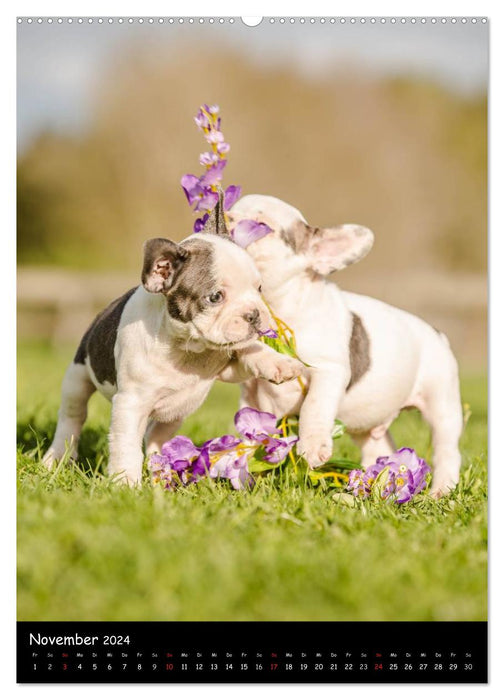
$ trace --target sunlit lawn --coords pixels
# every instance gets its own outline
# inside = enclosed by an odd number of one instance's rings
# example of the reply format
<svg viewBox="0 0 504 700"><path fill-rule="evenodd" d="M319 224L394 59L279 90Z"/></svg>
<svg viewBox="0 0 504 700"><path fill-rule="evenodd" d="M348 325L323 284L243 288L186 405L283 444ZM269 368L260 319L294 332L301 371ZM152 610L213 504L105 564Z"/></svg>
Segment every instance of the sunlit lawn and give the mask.
<svg viewBox="0 0 504 700"><path fill-rule="evenodd" d="M133 490L113 484L104 475L110 405L98 395L93 398L81 445L80 466L64 465L50 474L39 464L39 456L54 432L62 373L72 354L72 348L53 349L43 345L19 346L18 480L18 620L486 620L487 507L486 496L487 459L486 378L465 376L462 383L464 401L470 402L472 413L462 441L463 471L460 485L452 495L437 502L423 495L403 506L350 505L334 499L336 491L322 484L315 488L298 481L289 471L260 479L252 492L234 492L226 483L202 482L174 493L150 485L147 479L142 489ZM237 407L238 387L218 384L203 407L181 429L197 442L232 430L232 418ZM415 411L401 415L392 430L398 445L411 445L423 456L429 456L429 432ZM356 459L358 454L346 436L337 444L341 455Z"/></svg>

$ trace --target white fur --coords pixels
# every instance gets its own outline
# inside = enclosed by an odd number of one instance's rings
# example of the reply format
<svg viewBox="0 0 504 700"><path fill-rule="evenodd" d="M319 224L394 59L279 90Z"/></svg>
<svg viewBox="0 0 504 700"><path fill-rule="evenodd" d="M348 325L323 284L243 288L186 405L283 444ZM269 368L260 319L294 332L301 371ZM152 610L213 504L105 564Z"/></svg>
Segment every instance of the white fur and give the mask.
<svg viewBox="0 0 504 700"><path fill-rule="evenodd" d="M461 459L458 444L462 429L462 417L457 364L446 338L418 317L369 297L345 292L316 272L314 263L306 253L308 244L295 252L281 237L293 227L305 221L299 211L277 198L251 194L239 200L232 209L233 220L248 218L266 222L274 232L247 247L263 278L263 293L274 312L294 330L300 358L309 365L308 391L305 398L297 382L275 387L258 380L249 380L243 387L242 402L277 415L300 414L300 440L298 448L313 468L330 458L332 448L331 431L336 417L341 420L362 450L362 463L367 466L395 449L388 429L403 407L417 407L432 428L434 474L431 493L438 495L445 493L458 482ZM370 368L350 389L346 390L351 375L349 347L352 325L351 311L359 315L370 340ZM357 236L355 241L356 261L363 255ZM340 269L336 260L331 269Z"/></svg>
<svg viewBox="0 0 504 700"><path fill-rule="evenodd" d="M169 317L164 294L150 293L140 285L123 308L114 349L117 384L99 384L87 358L86 365L71 363L63 380L61 405L55 437L43 461L49 468L70 449L72 458L76 456L78 439L85 419L88 399L96 388L112 401L112 414L109 438L110 454L108 472L131 484L141 481L143 456L142 441L145 434L147 455L160 450L162 444L174 435L184 419L202 404L216 378L239 383L248 377L261 377L278 383L299 375L304 367L296 360L280 355L256 339L257 335L243 319L243 314L254 307L258 309L262 323L270 324L269 314L258 293L259 275L250 257L233 243L214 236L203 236L204 240L214 246L215 269L211 271L218 281L218 287L226 292L225 302L185 323Z"/></svg>

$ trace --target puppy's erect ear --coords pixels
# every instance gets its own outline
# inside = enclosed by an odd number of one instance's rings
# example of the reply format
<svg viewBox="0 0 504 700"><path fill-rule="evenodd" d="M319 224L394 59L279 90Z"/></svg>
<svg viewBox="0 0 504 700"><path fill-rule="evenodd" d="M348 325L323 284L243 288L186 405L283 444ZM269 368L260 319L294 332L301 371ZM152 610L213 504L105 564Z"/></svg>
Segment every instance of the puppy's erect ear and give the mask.
<svg viewBox="0 0 504 700"><path fill-rule="evenodd" d="M314 228L307 226L303 242L300 247L307 259L309 267L321 275L327 275L335 271L341 270L363 258L373 246L374 236L371 230L365 227L354 224L346 224L330 228Z"/></svg>
<svg viewBox="0 0 504 700"><path fill-rule="evenodd" d="M173 242L167 239L159 238L154 238L145 242L144 247L144 259L142 273L142 284L147 291L153 293L163 293L168 291L173 284L180 270L190 255L189 251Z"/></svg>

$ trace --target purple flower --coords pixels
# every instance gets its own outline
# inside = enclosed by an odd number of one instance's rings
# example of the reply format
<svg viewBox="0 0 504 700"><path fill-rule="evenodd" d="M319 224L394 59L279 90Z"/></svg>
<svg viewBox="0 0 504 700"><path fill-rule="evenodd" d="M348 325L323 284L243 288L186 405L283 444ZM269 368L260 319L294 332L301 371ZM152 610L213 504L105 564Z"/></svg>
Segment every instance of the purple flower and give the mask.
<svg viewBox="0 0 504 700"><path fill-rule="evenodd" d="M209 471L209 475L214 478L219 477L223 477L229 479L233 488L237 490L242 489L244 486L253 484L253 480L248 470L248 462L246 454L241 454L237 451L231 451L224 454L211 464Z"/></svg>
<svg viewBox="0 0 504 700"><path fill-rule="evenodd" d="M182 436L177 436L162 445L161 454L175 471L181 471L187 468L191 463L199 454L199 450L188 437Z"/></svg>
<svg viewBox="0 0 504 700"><path fill-rule="evenodd" d="M363 479L363 470L353 470L349 472L349 477L347 486L348 490L351 490L354 496L360 496L365 497L370 494L366 490Z"/></svg>
<svg viewBox="0 0 504 700"><path fill-rule="evenodd" d="M206 113L200 108L196 117L194 118L195 122L200 129L207 129L210 125L210 121ZM208 107L207 110L208 112Z"/></svg>
<svg viewBox="0 0 504 700"><path fill-rule="evenodd" d="M230 145L225 142L221 142L217 144L217 150L220 155L225 154L229 152L230 150Z"/></svg>
<svg viewBox="0 0 504 700"><path fill-rule="evenodd" d="M252 486L254 482L252 475L248 472L248 462L245 454L234 461L234 463L228 467L226 475L229 478L233 488L237 490L242 489L247 486Z"/></svg>
<svg viewBox="0 0 504 700"><path fill-rule="evenodd" d="M239 245L244 248L248 247L252 243L260 239L266 235L272 232L272 229L267 224L258 222L251 220L244 219L239 221L231 233L233 240Z"/></svg>
<svg viewBox="0 0 504 700"><path fill-rule="evenodd" d="M171 469L166 460L161 454L152 454L149 459L149 464L152 474L154 483L159 483L163 482L166 489L173 490L176 486L174 474Z"/></svg>
<svg viewBox="0 0 504 700"><path fill-rule="evenodd" d="M200 183L200 179L196 176L191 174L185 174L181 179L181 185L189 203L192 206L198 199L203 194L203 190Z"/></svg>
<svg viewBox="0 0 504 700"><path fill-rule="evenodd" d="M404 447L398 450L386 460L386 464L394 480L394 492L397 497L397 502L402 503L410 500L415 494L420 492L426 485L426 476L430 472L430 468L424 460L418 457L413 449Z"/></svg>
<svg viewBox="0 0 504 700"><path fill-rule="evenodd" d="M426 475L431 471L429 465L422 459L418 457L412 448L401 448L390 456L378 458L375 464L364 470L354 470L350 472L347 488L352 491L354 496L368 497L375 486L376 480L380 497L385 500L390 499L399 504L406 502L426 487Z"/></svg>
<svg viewBox="0 0 504 700"><path fill-rule="evenodd" d="M215 104L208 107L205 104L205 106L207 110L210 114L214 115L218 114L220 110L219 106Z"/></svg>
<svg viewBox="0 0 504 700"><path fill-rule="evenodd" d="M203 189L203 193L200 198L196 200L196 204L194 208L195 211L211 211L216 205L219 199L218 193L213 191L210 187Z"/></svg>
<svg viewBox="0 0 504 700"><path fill-rule="evenodd" d="M172 489L176 487L177 481L177 477L181 483L186 484L198 480L201 475L201 470L193 467L200 454L200 450L194 445L190 439L184 436L177 436L162 445L161 454L153 454L149 459L149 465L153 475L154 481L163 481L166 489Z"/></svg>
<svg viewBox="0 0 504 700"><path fill-rule="evenodd" d="M201 457L209 468L211 463L213 457L222 453L228 452L240 444L240 440L236 437L232 435L224 435L224 436L206 441L201 448Z"/></svg>
<svg viewBox="0 0 504 700"><path fill-rule="evenodd" d="M274 338L278 338L278 334L275 330L271 329L267 329L259 332L259 336L262 337Z"/></svg>
<svg viewBox="0 0 504 700"><path fill-rule="evenodd" d="M246 485L250 485L253 481L248 469L247 454L237 437L230 435L226 435L208 441L201 447L200 463L197 465L200 470L202 463L208 471L209 476L213 478L229 478L234 489L241 489Z"/></svg>
<svg viewBox="0 0 504 700"><path fill-rule="evenodd" d="M226 188L224 195L224 210L228 211L239 198L241 195L241 186L231 185Z"/></svg>
<svg viewBox="0 0 504 700"><path fill-rule="evenodd" d="M205 134L205 137L208 143L215 144L216 144L220 143L224 141L224 138L223 133L217 130L210 130L209 132Z"/></svg>
<svg viewBox="0 0 504 700"><path fill-rule="evenodd" d="M266 440L264 446L265 453L262 459L266 462L276 464L284 460L293 446L299 439L295 434L287 437L278 438L272 437L268 437L267 443Z"/></svg>
<svg viewBox="0 0 504 700"><path fill-rule="evenodd" d="M275 464L283 461L294 444L298 441L298 437L294 435L285 437L276 437L280 434L280 430L276 426L276 418L273 414L259 411L249 407L245 407L239 411L235 416L235 427L244 440L244 445L252 446L255 448L263 447L264 455L260 458L267 462Z"/></svg>
<svg viewBox="0 0 504 700"><path fill-rule="evenodd" d="M195 220L193 227L193 233L197 233L204 229L206 223L210 215L209 213L205 213L202 217Z"/></svg>
<svg viewBox="0 0 504 700"><path fill-rule="evenodd" d="M208 152L205 152L201 154L200 155L199 161L201 165L208 166L218 162L219 158L217 154Z"/></svg>
<svg viewBox="0 0 504 700"><path fill-rule="evenodd" d="M214 478L221 477L230 479L233 488L238 489L253 483L253 479L248 470L248 457L253 455L259 450L263 450L259 459L270 464L277 464L284 460L291 448L298 440L298 436L278 437L280 432L276 426L276 417L272 414L258 411L252 408L246 407L235 414L235 426L241 438L230 435L226 435L206 442L201 449L200 459L204 464L210 476Z"/></svg>
<svg viewBox="0 0 504 700"><path fill-rule="evenodd" d="M273 414L266 412L262 412L250 407L245 407L238 411L235 416L235 426L240 435L248 440L257 441L274 434L280 434L276 426L276 418Z"/></svg>

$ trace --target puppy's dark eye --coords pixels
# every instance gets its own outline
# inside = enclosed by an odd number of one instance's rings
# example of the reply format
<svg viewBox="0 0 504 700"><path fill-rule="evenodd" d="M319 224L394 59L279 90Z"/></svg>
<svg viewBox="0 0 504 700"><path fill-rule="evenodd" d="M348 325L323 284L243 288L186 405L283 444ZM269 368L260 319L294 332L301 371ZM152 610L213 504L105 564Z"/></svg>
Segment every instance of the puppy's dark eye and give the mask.
<svg viewBox="0 0 504 700"><path fill-rule="evenodd" d="M262 285L259 285L258 290L259 293L263 292L262 291Z"/></svg>
<svg viewBox="0 0 504 700"><path fill-rule="evenodd" d="M215 305L221 303L224 299L224 293L220 291L217 291L213 293L206 297L206 301L207 301L211 304Z"/></svg>

